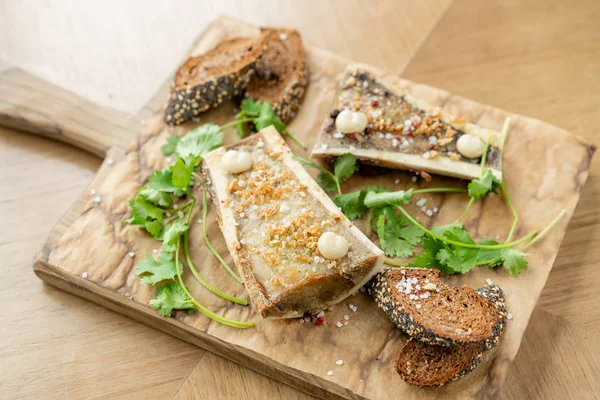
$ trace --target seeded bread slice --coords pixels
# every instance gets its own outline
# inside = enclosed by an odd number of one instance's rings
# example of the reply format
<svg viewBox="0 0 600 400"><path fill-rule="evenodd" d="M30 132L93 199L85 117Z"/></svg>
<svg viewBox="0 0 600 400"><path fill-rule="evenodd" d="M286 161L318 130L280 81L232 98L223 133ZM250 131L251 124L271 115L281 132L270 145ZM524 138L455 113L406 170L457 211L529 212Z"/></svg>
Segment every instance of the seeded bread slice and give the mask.
<svg viewBox="0 0 600 400"><path fill-rule="evenodd" d="M500 288L494 285L478 289L477 293L483 298L487 299L487 303L494 310L497 319L493 329L493 337L483 341L449 347L429 345L411 338L401 350L395 366L398 373L409 384L420 386L440 386L455 380L469 373L481 363L484 352L496 346L503 331L506 323L506 312L504 294Z"/></svg>
<svg viewBox="0 0 600 400"><path fill-rule="evenodd" d="M439 270L408 268L392 268L381 272L372 279L367 286L368 291L375 299L378 305L398 327L416 340L428 344L447 346L471 343L492 338L496 316L483 299L469 286L453 286L444 284L439 278Z"/></svg>
<svg viewBox="0 0 600 400"><path fill-rule="evenodd" d="M300 33L292 29L272 29L265 28L261 30L266 37L267 48L256 66L256 72L250 81L246 90L246 96L254 100L265 101L272 103L274 111L281 120L286 122L293 118L301 103L305 94L309 76L305 53Z"/></svg>
<svg viewBox="0 0 600 400"><path fill-rule="evenodd" d="M233 38L224 40L203 55L191 57L176 71L164 117L165 122L170 125L177 125L194 117L212 107L216 107L240 94L247 85L255 71L256 62L261 56L265 47L265 36L261 34L260 38Z"/></svg>

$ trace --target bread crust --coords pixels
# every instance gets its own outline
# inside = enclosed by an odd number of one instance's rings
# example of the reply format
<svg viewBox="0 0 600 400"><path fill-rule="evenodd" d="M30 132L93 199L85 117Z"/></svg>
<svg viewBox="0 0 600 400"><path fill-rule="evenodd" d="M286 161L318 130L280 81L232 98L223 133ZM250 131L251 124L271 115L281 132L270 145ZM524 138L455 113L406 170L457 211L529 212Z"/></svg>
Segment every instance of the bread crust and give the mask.
<svg viewBox="0 0 600 400"><path fill-rule="evenodd" d="M294 117L303 100L309 80L309 72L304 49L300 33L293 29L280 29L264 28L260 30L266 38L266 49L263 56L256 64L256 72L250 81L246 90L246 97L260 101L269 101L273 106L274 113L284 122L288 122Z"/></svg>
<svg viewBox="0 0 600 400"><path fill-rule="evenodd" d="M175 74L174 81L170 88L170 93L164 116L165 122L169 125L177 125L189 120L212 107L216 107L237 96L241 95L255 71L256 63L262 55L265 47L265 36L261 34L260 38L232 38L224 40L203 55L188 58L179 68ZM210 69L205 76L198 78L199 72L205 65ZM214 63L220 64L215 68ZM227 53L231 50L231 54Z"/></svg>
<svg viewBox="0 0 600 400"><path fill-rule="evenodd" d="M476 292L469 287L465 286L456 287L444 284L439 278L439 271L435 270L412 268L391 268L381 272L372 279L367 286L368 293L374 297L378 306L383 309L394 324L414 339L424 343L450 347L456 344L466 344L491 338L493 334L493 326L495 319L493 312ZM477 318L478 325L470 333L467 329L457 328L450 330L446 328L458 325L448 320L449 315L440 315L436 314L436 318L429 318L427 312L431 312L436 306L433 302L441 301L445 302L445 296L464 295L468 298L471 312L478 312L482 315L474 315L473 318ZM398 288L398 282L407 278L411 279L419 276L419 285L424 286L426 281L437 286L434 290L415 291L416 295L412 293L405 293ZM431 296L423 299L414 300L410 298L424 292L429 292ZM420 304L423 308L419 307L414 303Z"/></svg>
<svg viewBox="0 0 600 400"><path fill-rule="evenodd" d="M479 342L447 347L424 344L412 338L403 347L394 366L401 378L410 384L420 386L439 386L449 383L466 375L476 368L482 361L484 353L497 345L506 323L507 317L504 293L498 285L490 285L477 290L477 294L481 296L496 313L496 322L493 329L493 337Z"/></svg>

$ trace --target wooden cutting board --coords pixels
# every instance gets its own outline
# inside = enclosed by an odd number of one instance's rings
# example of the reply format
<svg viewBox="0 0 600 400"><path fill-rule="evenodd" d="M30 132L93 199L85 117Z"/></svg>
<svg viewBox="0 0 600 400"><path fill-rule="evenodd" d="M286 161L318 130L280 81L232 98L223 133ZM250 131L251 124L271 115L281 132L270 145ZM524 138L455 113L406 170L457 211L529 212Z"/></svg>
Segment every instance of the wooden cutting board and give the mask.
<svg viewBox="0 0 600 400"><path fill-rule="evenodd" d="M168 135L184 132L198 124L169 129L163 125L160 107L145 121L97 106L16 70L10 70L0 77L0 124L58 139L107 157L94 180L50 235L33 266L36 274L49 283L200 346L274 378L321 397L418 398L489 397L502 385L511 362L515 357L532 310L544 285L564 234L569 218L564 218L546 239L529 249L530 269L517 278L509 278L504 271L481 268L448 281L481 287L488 277L505 289L509 310L513 315L498 347L485 356L483 365L464 379L438 389L422 389L409 386L398 378L393 368L395 358L406 339L387 319L368 297L359 293L325 314L327 325L300 324L296 321L261 321L250 307L233 306L208 293L190 276L186 276L186 283L200 302L222 315L235 319L256 321L256 328L240 331L217 324L198 314L177 313L174 318L162 318L146 304L153 295L153 288L140 284L134 272L137 263L159 244L135 228L119 224L127 215L127 202L152 171L167 165L159 150ZM512 114L513 123L505 149L505 181L521 217L517 236L544 226L565 207L570 218L586 178L594 146L562 130L539 121ZM311 83L303 107L289 128L310 144L333 100L336 76L349 62L329 52L310 48ZM499 129L508 113L425 86L406 81L396 76L385 76L388 80L452 114L493 129ZM465 222L475 237L501 237L509 231L510 216L500 197L491 197L474 208ZM244 298L245 290L231 279L204 246L198 226L191 229L191 254L205 279L224 290ZM194 44L192 54L201 53L225 37L256 34L258 28L232 19L219 19ZM426 222L444 223L456 219L466 202L464 195L426 196L428 207L439 207L441 212L430 221L413 207L409 210ZM414 185L408 172L388 171L377 177L354 177L342 189L349 192L372 183L400 189ZM228 105L201 116L201 122L226 122L233 117L232 105ZM224 252L225 248L212 208L207 220L209 235L217 248ZM435 177L429 186L464 186L465 182ZM166 100L166 85L150 104ZM349 325L337 329L335 322L349 315ZM228 144L236 140L232 131L227 137ZM356 312L350 311L349 302L358 307ZM345 362L340 367L334 363L339 358ZM292 143L293 150L306 155Z"/></svg>

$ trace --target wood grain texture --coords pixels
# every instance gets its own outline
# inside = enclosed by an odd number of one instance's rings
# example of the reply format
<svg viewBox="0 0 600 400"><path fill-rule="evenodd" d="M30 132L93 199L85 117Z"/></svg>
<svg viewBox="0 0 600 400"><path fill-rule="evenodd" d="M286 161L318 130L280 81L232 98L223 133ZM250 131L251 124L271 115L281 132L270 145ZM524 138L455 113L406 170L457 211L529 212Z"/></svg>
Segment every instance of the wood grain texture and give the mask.
<svg viewBox="0 0 600 400"><path fill-rule="evenodd" d="M135 114L172 72L176 63L188 50L200 31L218 16L224 14L260 25L278 25L299 29L306 43L310 43L362 62L378 61L378 65L394 72L402 70L453 0L430 0L423 2L388 0L375 0L368 8L361 0L305 0L300 3L292 0L276 1L246 1L236 0L202 1L186 0L175 2L160 0L151 3L141 0L128 1L108 0L91 6L75 0L28 0L21 2L0 2L0 57L62 87L71 88L84 97L100 105L109 106ZM367 37L376 38L381 45L371 46Z"/></svg>
<svg viewBox="0 0 600 400"><path fill-rule="evenodd" d="M580 1L572 5L556 1L527 1L492 2L458 1L452 6L403 73L407 78L443 88L470 98L547 121L596 142L600 143L600 80L600 52L591 49L600 38L600 27L595 23L600 17L600 10L596 1ZM537 305L559 318L550 318L542 311L534 313L521 350L510 373L501 398L577 398L570 393L583 393L580 398L592 397L590 388L599 383L596 377L591 383L587 374L571 374L570 368L585 358L598 369L598 359L586 355L600 353L599 346L587 338L588 332L600 333L600 311L598 307L600 278L597 272L600 267L600 222L598 210L600 199L600 161L597 157L592 160L589 179L570 223L553 268ZM568 337L573 345L567 350L550 341L542 328L551 322L557 326L551 338ZM461 55L461 64L444 62L457 54ZM455 22L459 20L470 29L457 29ZM531 384L540 381L550 383L545 385Z"/></svg>
<svg viewBox="0 0 600 400"><path fill-rule="evenodd" d="M49 83L17 68L10 68L0 72L0 126L43 136L72 145L103 157L112 146L123 146L131 141L139 131L140 122L134 117L107 107L101 107L76 95Z"/></svg>
<svg viewBox="0 0 600 400"><path fill-rule="evenodd" d="M391 364L404 339L366 296L360 294L350 300L363 311L352 315L351 327L338 329L333 323L320 327L301 325L294 321L257 321L256 329L237 331L212 323L203 317L178 313L174 319L159 318L146 304L153 290L146 285L141 285L133 273L135 263L157 244L137 229L119 224L127 212L127 203L152 170L165 166L165 162L160 154L160 147L168 135L189 129L192 125L176 128L165 128L159 113L148 124L148 129L123 153L117 149L111 154L114 164L104 163L93 183L102 201L96 205L86 192L66 220L73 225L56 230L35 266L37 275L53 284L258 370L320 396L338 395L346 397L364 396L379 398L400 392L407 398L470 395L494 395L500 386L517 351L530 314L552 264L566 225L564 220L542 243L531 249L529 271L517 280L501 272L482 269L452 280L478 287L490 276L505 289L509 308L520 302L518 317L509 325L500 346L488 356L488 362L465 379L434 391L425 391L399 382ZM519 232L542 228L564 207L571 213L577 201L580 188L585 181L591 152L589 145L561 130L528 118L513 116L513 125L505 148L506 184L522 217ZM320 120L314 117L325 115L333 99L334 77L345 68L347 61L324 51L310 49L309 58L313 84L309 88L305 104L290 128L311 144ZM507 113L422 85L413 84L390 75L385 78L407 89L414 95L450 113L498 130ZM510 221L498 198L483 203L467 223L478 236L493 236L508 229ZM206 33L194 52L204 51L223 37L252 34L256 28L223 18ZM204 293L198 283L188 278L186 282L204 305L230 318L257 320L251 310L231 307ZM204 278L241 297L245 294L212 261L200 267ZM464 197L431 197L430 203L444 203L437 221L450 221L464 206ZM190 247L195 260L210 260L210 255L200 242L198 230L192 230ZM525 160L519 157L521 146L539 142L543 138L552 138L537 155ZM409 174L400 172L377 177L376 182L388 187L398 178L405 186L410 180ZM206 120L221 122L232 116L231 108L224 107L206 115ZM338 320L347 313L346 301L325 316L330 321ZM349 190L375 182L371 179L353 179L344 189ZM326 370L335 366L335 359L347 358L346 367L337 368L333 376L326 376ZM209 226L209 234L218 246L223 244L214 221ZM569 161L559 169L555 155L559 148ZM521 177L518 173L523 167L538 170L537 176ZM312 353L313 345L328 343L316 361ZM366 336L373 339L359 350L353 345ZM458 183L448 179L436 178L433 185ZM563 189L557 194L548 191L550 184ZM87 279L80 277L85 271Z"/></svg>
<svg viewBox="0 0 600 400"><path fill-rule="evenodd" d="M72 202L88 185L100 163L96 157L72 147L45 139L0 128L0 217L5 228L0 231L1 274L0 285L0 300L2 304L2 336L0 340L0 399L63 399L68 397L76 399L125 398L169 398L182 384L204 351L194 346L168 336L109 311L102 307L67 294L41 282L30 270L33 255L46 240L47 233L70 207Z"/></svg>

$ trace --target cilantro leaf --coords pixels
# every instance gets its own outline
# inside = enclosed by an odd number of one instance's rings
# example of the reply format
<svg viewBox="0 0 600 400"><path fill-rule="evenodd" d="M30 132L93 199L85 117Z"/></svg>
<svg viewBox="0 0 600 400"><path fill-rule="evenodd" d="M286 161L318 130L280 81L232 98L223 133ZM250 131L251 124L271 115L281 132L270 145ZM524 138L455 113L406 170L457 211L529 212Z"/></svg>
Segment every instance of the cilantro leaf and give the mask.
<svg viewBox="0 0 600 400"><path fill-rule="evenodd" d="M333 198L334 202L350 220L354 220L363 216L367 209L364 203L364 199L367 193L368 192L362 190L357 191L341 195L338 195Z"/></svg>
<svg viewBox="0 0 600 400"><path fill-rule="evenodd" d="M173 179L173 174L170 169L166 168L166 169L155 171L149 178L147 186L152 189L163 192L173 193L176 196L182 196L184 192L180 187L173 185L172 181Z"/></svg>
<svg viewBox="0 0 600 400"><path fill-rule="evenodd" d="M147 200L152 203L158 205L162 207L167 207L171 205L173 201L169 193L162 191L156 189L148 186L143 186L139 191L139 195Z"/></svg>
<svg viewBox="0 0 600 400"><path fill-rule="evenodd" d="M509 274L514 277L518 276L522 270L528 269L528 262L525 258L526 254L519 250L514 248L502 249L502 259L504 268L508 270Z"/></svg>
<svg viewBox="0 0 600 400"><path fill-rule="evenodd" d="M239 122L234 125L237 134L240 138L244 138L247 136L246 127L247 126L246 122L242 122L247 114L246 110L241 110L236 116L236 118Z"/></svg>
<svg viewBox="0 0 600 400"><path fill-rule="evenodd" d="M181 158L187 159L189 160L202 157L209 152L223 145L223 134L221 131L219 126L212 123L208 123L200 126L192 130L180 139L176 146L175 153Z"/></svg>
<svg viewBox="0 0 600 400"><path fill-rule="evenodd" d="M161 223L157 221L147 221L144 226L146 230L147 231L155 238L160 240L163 229Z"/></svg>
<svg viewBox="0 0 600 400"><path fill-rule="evenodd" d="M147 254L145 259L138 265L135 273L139 276L143 275L140 281L142 283L148 283L153 285L162 281L172 279L177 275L176 264L173 258L173 252L163 251L162 252L156 261L150 254ZM180 265L180 273L181 271L181 263Z"/></svg>
<svg viewBox="0 0 600 400"><path fill-rule="evenodd" d="M356 157L349 153L347 153L337 158L334 164L334 175L336 176L340 183L351 177L354 173L356 169Z"/></svg>
<svg viewBox="0 0 600 400"><path fill-rule="evenodd" d="M189 164L180 157L170 168L172 175L172 181L173 185L180 188L184 191L187 191L192 173L196 165L193 161Z"/></svg>
<svg viewBox="0 0 600 400"><path fill-rule="evenodd" d="M131 213L132 217L123 222L132 225L145 225L147 221L147 219L146 218L141 216L134 208L131 208ZM134 200L130 200L130 205L131 205Z"/></svg>
<svg viewBox="0 0 600 400"><path fill-rule="evenodd" d="M478 199L486 198L490 193L497 193L501 183L499 179L494 176L491 169L486 169L480 179L475 179L470 182L468 186L468 195L473 198L477 200Z"/></svg>
<svg viewBox="0 0 600 400"><path fill-rule="evenodd" d="M376 185L371 185L367 187L367 192L383 193L384 192L392 192L392 189L388 188L383 188Z"/></svg>
<svg viewBox="0 0 600 400"><path fill-rule="evenodd" d="M394 206L406 204L409 204L411 200L413 192L413 189L409 189L405 191L402 190L394 192L384 191L379 192L371 191L368 192L365 198L365 205L369 208L378 208L390 205Z"/></svg>
<svg viewBox="0 0 600 400"><path fill-rule="evenodd" d="M241 103L241 109L243 113L252 116L256 116L260 114L262 109L262 105L260 101L255 101L251 99L247 98L245 98Z"/></svg>
<svg viewBox="0 0 600 400"><path fill-rule="evenodd" d="M393 207L385 207L376 217L376 229L380 242L382 248L387 256L391 256L405 258L409 257L413 255L413 247L418 244L424 233L403 216L398 216Z"/></svg>
<svg viewBox="0 0 600 400"><path fill-rule="evenodd" d="M175 153L177 143L180 141L181 137L177 136L171 136L167 138L167 144L163 145L161 149L163 153L165 156L169 156Z"/></svg>
<svg viewBox="0 0 600 400"><path fill-rule="evenodd" d="M501 253L501 249L480 249L478 254L477 263L482 263L488 261L494 261L484 265L495 266L501 264L501 259L500 261ZM484 245L496 245L500 244L496 241L491 239L484 239L477 244Z"/></svg>
<svg viewBox="0 0 600 400"><path fill-rule="evenodd" d="M332 192L337 190L337 187L335 179L328 173L324 172L320 172L315 179L315 180L320 187L326 192Z"/></svg>
<svg viewBox="0 0 600 400"><path fill-rule="evenodd" d="M188 226L183 220L177 220L166 227L163 236L163 251L175 251L180 236L184 234L188 230Z"/></svg>
<svg viewBox="0 0 600 400"><path fill-rule="evenodd" d="M437 258L437 254L443 247L443 242L440 241L430 236L427 235L422 238L421 243L421 247L423 248L423 252L417 256L413 258L412 264L419 267L432 268L438 269L444 271L445 269L443 265L441 265Z"/></svg>
<svg viewBox="0 0 600 400"><path fill-rule="evenodd" d="M159 221L162 221L163 217L164 210L152 204L143 198L138 196L129 202L132 210L132 215L136 218L143 218L144 220L151 219Z"/></svg>
<svg viewBox="0 0 600 400"><path fill-rule="evenodd" d="M258 131L270 125L274 125L277 130L282 134L285 130L285 126L281 120L277 117L272 107L271 103L267 102L261 102L260 105L260 109L258 117L253 121L255 126Z"/></svg>
<svg viewBox="0 0 600 400"><path fill-rule="evenodd" d="M158 287L156 291L155 298L150 300L149 303L151 307L158 311L159 314L165 317L170 317L174 309L179 310L190 309L194 309L194 306L191 302L180 283L176 281L171 282L171 283Z"/></svg>

